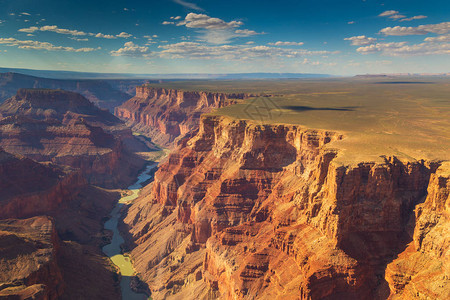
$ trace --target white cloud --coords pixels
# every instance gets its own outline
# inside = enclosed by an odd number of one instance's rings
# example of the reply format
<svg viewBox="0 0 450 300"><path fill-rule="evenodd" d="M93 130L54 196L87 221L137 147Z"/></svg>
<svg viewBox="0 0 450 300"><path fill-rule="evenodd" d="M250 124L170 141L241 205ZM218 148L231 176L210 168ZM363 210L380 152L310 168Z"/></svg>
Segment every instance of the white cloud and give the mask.
<svg viewBox="0 0 450 300"><path fill-rule="evenodd" d="M184 25L189 28L196 28L214 30L223 30L238 27L244 24L240 21L234 21L226 22L222 19L210 17L207 15L203 14L189 13L185 18L185 20L178 23L177 26L181 26Z"/></svg>
<svg viewBox="0 0 450 300"><path fill-rule="evenodd" d="M399 11L393 10L388 10L386 11L385 11L379 14L378 16L382 17L394 15L399 13Z"/></svg>
<svg viewBox="0 0 450 300"><path fill-rule="evenodd" d="M173 16L169 18L173 20L178 20L182 18L181 16Z"/></svg>
<svg viewBox="0 0 450 300"><path fill-rule="evenodd" d="M418 35L422 35L430 33L444 34L450 31L450 22L442 22L444 23L434 24L422 25L415 27L403 27L399 26L383 28L380 32L385 35L391 36L395 36Z"/></svg>
<svg viewBox="0 0 450 300"><path fill-rule="evenodd" d="M214 18L204 14L190 13L186 15L185 19L177 23L177 26L185 26L189 28L201 29L200 34L199 40L214 44L224 44L228 43L232 39L242 37L247 37L265 33L259 33L253 30L245 29L236 29L244 24L243 22L234 20L229 22L223 20L218 18Z"/></svg>
<svg viewBox="0 0 450 300"><path fill-rule="evenodd" d="M152 54L148 47L143 46L139 46L135 44L132 42L125 42L124 47L117 49L119 50L112 51L110 52L112 56L122 56L133 57L140 58L138 57L145 58L149 58Z"/></svg>
<svg viewBox="0 0 450 300"><path fill-rule="evenodd" d="M88 34L97 38L113 39L116 39L116 37L112 35L109 35L101 33L93 34L95 33L92 33Z"/></svg>
<svg viewBox="0 0 450 300"><path fill-rule="evenodd" d="M407 18L406 18L399 20L400 22L409 21L421 19L424 19L428 17L424 15L417 15L419 16L415 16Z"/></svg>
<svg viewBox="0 0 450 300"><path fill-rule="evenodd" d="M24 15L31 16L31 14L26 12L23 12L19 14Z"/></svg>
<svg viewBox="0 0 450 300"><path fill-rule="evenodd" d="M122 33L116 35L116 37L123 38L127 38L132 37L132 35L128 33L124 32L120 32Z"/></svg>
<svg viewBox="0 0 450 300"><path fill-rule="evenodd" d="M278 41L274 43L268 43L269 45L280 46L301 46L305 44L302 42L292 42L284 41L286 42L280 41Z"/></svg>
<svg viewBox="0 0 450 300"><path fill-rule="evenodd" d="M291 49L263 46L230 45L212 46L207 45L194 42L182 42L178 43L158 46L163 50L159 52L160 57L174 59L180 58L197 59L214 59L237 60L243 60L263 58L291 58L302 57L310 55L318 55L333 54L338 52L320 51L315 51Z"/></svg>
<svg viewBox="0 0 450 300"><path fill-rule="evenodd" d="M355 23L355 21L350 21L346 23L349 24L350 24L350 25Z"/></svg>
<svg viewBox="0 0 450 300"><path fill-rule="evenodd" d="M362 35L360 36L355 36L348 38L344 38L344 40L351 41L351 45L358 46L367 45L375 43L377 39L376 38L368 37L364 36L366 35Z"/></svg>
<svg viewBox="0 0 450 300"><path fill-rule="evenodd" d="M357 51L363 54L380 53L384 55L391 56L401 56L424 55L435 55L450 54L450 43L428 43L428 42L417 44L412 45L408 45L407 42L394 42L390 43L379 43L368 46L358 48Z"/></svg>
<svg viewBox="0 0 450 300"><path fill-rule="evenodd" d="M52 26L43 26L38 29L41 31L46 31L55 32L60 34L64 34L78 36L82 36L86 35L86 33L82 31L59 28L55 25L50 25Z"/></svg>
<svg viewBox="0 0 450 300"><path fill-rule="evenodd" d="M60 46L56 46L52 44L47 42L43 42L28 40L19 40L12 38L0 38L0 43L9 46L16 46L21 49L45 50L50 51L56 51L79 52L90 52L95 51L101 48L77 48Z"/></svg>
<svg viewBox="0 0 450 300"><path fill-rule="evenodd" d="M203 11L203 9L198 6L194 3L189 2L182 0L173 0L174 2L183 6L190 9L201 11Z"/></svg>
<svg viewBox="0 0 450 300"><path fill-rule="evenodd" d="M446 34L448 35L442 35L435 37L428 37L424 39L424 41L431 42L450 42L450 34Z"/></svg>
<svg viewBox="0 0 450 300"><path fill-rule="evenodd" d="M171 25L176 24L174 22L168 21L164 21L163 20L162 25Z"/></svg>
<svg viewBox="0 0 450 300"><path fill-rule="evenodd" d="M34 32L39 30L39 28L35 26L32 26L28 28L23 28L18 30L19 32L34 33Z"/></svg>

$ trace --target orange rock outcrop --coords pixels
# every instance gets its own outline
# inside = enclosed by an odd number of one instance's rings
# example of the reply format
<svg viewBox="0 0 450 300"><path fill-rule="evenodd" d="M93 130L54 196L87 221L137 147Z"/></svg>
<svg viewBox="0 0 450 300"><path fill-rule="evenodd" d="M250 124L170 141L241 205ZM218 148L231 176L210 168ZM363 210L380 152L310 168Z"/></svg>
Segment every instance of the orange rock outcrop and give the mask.
<svg viewBox="0 0 450 300"><path fill-rule="evenodd" d="M210 112L214 109L235 103L239 99L245 99L251 96L247 94L232 94L195 91L185 91L145 86L138 86L136 89L136 96L127 101L115 109L115 115L120 118L126 121L138 130L146 133L156 143L163 146L170 147L175 140L198 128L198 122L201 114Z"/></svg>
<svg viewBox="0 0 450 300"><path fill-rule="evenodd" d="M141 195L129 209L124 222L130 233L129 244L136 269L152 291L153 299L171 298L176 299L370 299L435 297L442 300L448 291L448 262L445 257L448 245L448 178L439 162L415 161L401 161L393 157L385 157L377 162L362 162L350 165L339 164L335 159L340 153L332 145L344 136L332 131L306 129L298 125L263 125L222 116L203 115L198 133L191 138L180 141L180 145L160 167L155 176L155 181L144 189ZM439 288L432 283L426 284L414 274L439 278ZM428 271L418 263L430 259L435 262Z"/></svg>

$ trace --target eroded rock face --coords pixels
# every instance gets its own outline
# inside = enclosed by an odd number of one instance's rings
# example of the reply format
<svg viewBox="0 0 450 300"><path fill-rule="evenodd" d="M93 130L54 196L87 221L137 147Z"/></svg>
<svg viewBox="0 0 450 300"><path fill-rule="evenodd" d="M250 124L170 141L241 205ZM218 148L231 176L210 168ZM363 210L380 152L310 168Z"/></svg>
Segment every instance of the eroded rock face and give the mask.
<svg viewBox="0 0 450 300"><path fill-rule="evenodd" d="M98 108L79 94L58 90L20 89L16 96L5 101L0 107L0 144L6 151L23 155L38 161L49 161L61 165L67 165L81 170L90 183L107 187L126 185L143 165L143 161L139 159L127 149L126 144L133 139L131 132L121 121L106 111Z"/></svg>
<svg viewBox="0 0 450 300"><path fill-rule="evenodd" d="M202 92L192 92L144 86L136 87L136 96L121 105L115 109L115 115L120 118L126 120L137 129L149 135L154 142L163 146L170 147L175 140L198 128L198 122L201 114L213 111L213 109L236 103L237 99L247 99L250 95L244 94L233 94Z"/></svg>
<svg viewBox="0 0 450 300"><path fill-rule="evenodd" d="M439 164L422 161L402 162L393 157L386 157L377 162L363 162L353 165L340 165L333 160L339 154L332 148L333 142L344 138L340 133L318 130L312 130L295 125L264 125L218 116L202 116L198 134L188 140L184 140L160 167L152 184L145 188L141 196L130 208L124 221L131 233L132 256L137 270L150 287L154 299L167 298L284 299L383 299L405 290L399 283L392 284L386 266L390 268L395 257L405 249L411 240L411 228L414 224L414 208L425 200L428 185L428 201L420 205L422 213L417 218L419 228L435 226L444 220L425 212L430 197L448 199L448 189L436 172ZM442 256L444 246L436 246L428 232L429 238L421 238L421 252L429 252L427 247ZM439 243L448 247L448 242L444 239ZM434 211L443 206L434 204ZM440 188L432 188L438 181ZM433 295L423 290L424 295Z"/></svg>
<svg viewBox="0 0 450 300"><path fill-rule="evenodd" d="M413 232L413 240L403 252L391 263L387 266L386 275L391 291L391 299L450 299L450 293L450 180L450 165L447 161L440 167L435 174L432 174L428 188L428 195L424 203L417 206L415 213L415 226Z"/></svg>
<svg viewBox="0 0 450 300"><path fill-rule="evenodd" d="M60 269L57 264L57 260L60 244L55 228L51 220L47 217L35 217L33 218L20 220L16 219L0 220L0 268L0 298L11 299L58 299L64 292L64 285Z"/></svg>

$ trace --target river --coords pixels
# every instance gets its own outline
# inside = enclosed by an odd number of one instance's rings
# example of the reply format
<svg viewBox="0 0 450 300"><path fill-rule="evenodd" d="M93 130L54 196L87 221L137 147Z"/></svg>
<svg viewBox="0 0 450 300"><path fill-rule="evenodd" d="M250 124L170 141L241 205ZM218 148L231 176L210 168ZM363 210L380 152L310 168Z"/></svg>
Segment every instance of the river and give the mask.
<svg viewBox="0 0 450 300"><path fill-rule="evenodd" d="M147 166L146 168L138 177L137 182L127 188L132 193L127 196L121 198L113 209L110 214L111 218L104 223L104 228L113 232L111 243L103 247L103 251L120 270L120 273L122 277L120 284L122 293L122 300L147 300L148 298L145 294L135 293L130 287L130 282L131 278L135 273L131 260L122 254L120 245L125 242L118 229L118 222L121 216L121 208L129 202L137 198L143 183L152 178L151 171L157 167L157 163Z"/></svg>

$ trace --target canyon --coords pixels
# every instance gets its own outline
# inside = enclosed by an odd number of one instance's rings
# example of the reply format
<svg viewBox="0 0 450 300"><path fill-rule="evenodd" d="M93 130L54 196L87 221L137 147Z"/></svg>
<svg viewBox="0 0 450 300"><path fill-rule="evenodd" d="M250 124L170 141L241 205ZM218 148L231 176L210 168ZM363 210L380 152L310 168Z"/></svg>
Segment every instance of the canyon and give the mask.
<svg viewBox="0 0 450 300"><path fill-rule="evenodd" d="M198 122L201 114L210 112L214 109L234 104L241 100L250 98L252 95L244 93L221 93L197 91L188 91L147 86L136 86L136 96L130 99L115 109L115 115L124 120L137 131L142 132L151 138L153 142L164 147L173 147L177 140L189 134L193 131L198 128Z"/></svg>
<svg viewBox="0 0 450 300"><path fill-rule="evenodd" d="M333 130L291 123L254 119L248 113L242 116L246 104L237 104L200 117L199 127L186 134L174 130L179 135L176 147L158 169L153 183L144 188L139 198L129 207L122 227L138 276L148 284L154 299L448 299L450 295L449 282L449 188L448 139L442 140L443 152L433 151L431 156L422 152L422 159L413 159L410 154L419 149L404 146L403 141L392 142L387 134L375 139L385 139L385 147L362 150L369 145L360 144L365 135L358 134L357 129ZM161 115L145 116L137 104L132 111L115 113L133 123L154 125ZM353 108L308 109L312 114L353 113ZM272 116L287 106L271 104ZM150 91L150 96L141 96L157 102L157 89ZM317 122L305 115L299 122ZM404 152L392 151L400 146ZM164 101L168 92L161 92Z"/></svg>
<svg viewBox="0 0 450 300"><path fill-rule="evenodd" d="M0 149L0 185L2 193L0 199L1 210L0 215L0 254L1 260L0 297L7 299L76 299L106 295L112 299L119 299L119 293L115 277L115 271L99 249L108 239L108 232L102 232L102 220L112 208L120 194L116 191L108 191L88 184L80 171L47 163L40 163L23 156L11 154ZM91 286L92 279L97 281L97 286Z"/></svg>
<svg viewBox="0 0 450 300"><path fill-rule="evenodd" d="M81 95L61 90L23 89L0 105L0 201L0 269L6 271L0 281L0 298L71 299L121 299L120 275L102 251L113 241L114 257L121 248L117 244L118 232L105 230L119 218L120 235L126 240L121 250L130 257L135 273L127 269L126 282L133 281L133 289L149 294L154 299L450 299L449 223L450 213L450 167L447 107L442 101L450 86L440 83L424 87L411 84L406 88L357 80L349 82L223 82L214 82L214 88L226 86L221 93L205 87L211 82L189 82L189 90L182 81L171 84L148 84L136 87L136 95L115 109L115 116L97 107ZM160 163L152 181L151 174L138 180L147 182L138 194L138 184L129 187L134 192L120 190L133 182L146 163L139 153L155 150L154 144L170 148L170 153ZM112 210L121 197L122 203Z"/></svg>

